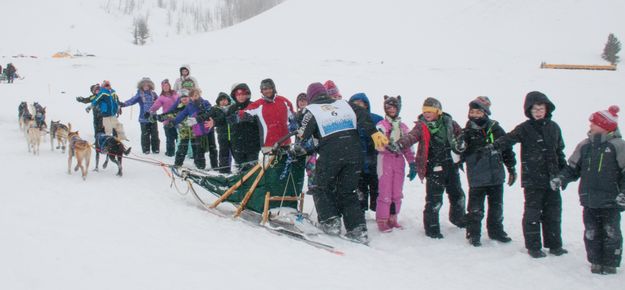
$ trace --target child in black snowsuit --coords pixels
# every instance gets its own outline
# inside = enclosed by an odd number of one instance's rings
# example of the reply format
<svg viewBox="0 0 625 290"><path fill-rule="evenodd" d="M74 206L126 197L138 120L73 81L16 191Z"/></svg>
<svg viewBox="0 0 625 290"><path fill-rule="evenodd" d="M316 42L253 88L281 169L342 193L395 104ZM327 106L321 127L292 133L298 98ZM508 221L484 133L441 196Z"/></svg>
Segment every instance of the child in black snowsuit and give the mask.
<svg viewBox="0 0 625 290"><path fill-rule="evenodd" d="M580 179L579 190L580 203L583 207L583 220L585 228L584 239L588 260L591 264L591 272L597 274L615 274L620 264L623 249L622 245L623 241L620 222L620 211L625 210L625 143L618 129L618 106L612 106L607 110L593 113L590 118L590 130L588 138L579 143L569 159L568 164L561 172L559 177L554 178L551 182L553 189L557 190L560 186L565 187L567 183Z"/></svg>
<svg viewBox="0 0 625 290"><path fill-rule="evenodd" d="M238 83L232 86L231 97L236 101L229 108L226 115L227 120L230 125L231 149L233 157L238 167L243 170L253 167L258 160L259 153L261 148L261 139L258 121L250 122L233 122L232 120L237 118L238 111L243 110L251 103L251 92L248 85L244 83Z"/></svg>
<svg viewBox="0 0 625 290"><path fill-rule="evenodd" d="M86 112L93 111L93 118L94 136L96 136L100 133L104 133L104 127L102 121L102 117L98 109L90 106L86 107ZM87 97L76 97L76 100L81 103L90 104L96 99L100 89L100 84L95 84L90 87L91 96Z"/></svg>
<svg viewBox="0 0 625 290"><path fill-rule="evenodd" d="M542 225L542 237L545 247L550 249L549 253L559 256L569 252L562 247L561 230L561 221L562 201L560 191L550 188L550 180L558 175L559 171L566 166L563 141L560 128L557 123L551 120L555 106L546 95L540 92L535 91L527 94L524 105L524 111L529 120L520 124L512 131L496 140L489 148L501 149L508 148L517 143L521 143L521 151L522 171L521 180L525 198L523 221L523 230L526 247L530 256L538 259L547 255L542 251L541 234Z"/></svg>
<svg viewBox="0 0 625 290"><path fill-rule="evenodd" d="M498 122L489 118L491 102L489 98L481 96L470 102L469 119L463 131L463 138L466 148L462 155L463 160L466 164L467 176L470 189L469 194L466 236L470 244L477 247L481 245L480 239L481 233L481 223L484 216L484 201L488 198L487 230L490 238L505 243L512 241L503 228L503 184L505 180L504 164L508 172L508 185L512 185L516 179L516 173L515 169L516 159L512 148L508 147L501 151L485 151L481 149L506 133Z"/></svg>
<svg viewBox="0 0 625 290"><path fill-rule="evenodd" d="M217 133L217 139L219 147L219 173L230 173L231 169L232 149L230 138L230 132L231 128L226 119L226 115L231 105L231 99L229 95L223 92L220 92L216 100L216 106L214 106L205 114L198 115L198 120L204 120L213 119Z"/></svg>

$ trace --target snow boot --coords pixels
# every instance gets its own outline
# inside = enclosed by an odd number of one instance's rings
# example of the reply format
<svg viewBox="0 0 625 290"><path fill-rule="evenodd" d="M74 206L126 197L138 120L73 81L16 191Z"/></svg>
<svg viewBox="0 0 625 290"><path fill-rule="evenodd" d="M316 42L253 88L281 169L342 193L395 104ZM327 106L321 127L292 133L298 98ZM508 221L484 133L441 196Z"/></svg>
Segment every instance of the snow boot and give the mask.
<svg viewBox="0 0 625 290"><path fill-rule="evenodd" d="M329 219L320 223L321 228L323 232L327 234L332 236L336 236L340 235L341 229L341 219L338 217L333 217Z"/></svg>
<svg viewBox="0 0 625 290"><path fill-rule="evenodd" d="M392 226L389 224L390 220L386 219L378 219L376 220L379 231L383 233L387 233L392 231Z"/></svg>
<svg viewBox="0 0 625 290"><path fill-rule="evenodd" d="M360 225L345 234L345 238L346 238L356 243L360 243L366 245L368 245L369 241L368 236L367 229L365 225Z"/></svg>
<svg viewBox="0 0 625 290"><path fill-rule="evenodd" d="M512 240L508 235L506 232L502 231L502 232L490 235L489 233L489 238L493 240L498 241L502 243L508 243L512 241Z"/></svg>
<svg viewBox="0 0 625 290"><path fill-rule="evenodd" d="M551 248L549 251L550 254L557 256L561 256L568 253L569 252L561 247L559 248Z"/></svg>
<svg viewBox="0 0 625 290"><path fill-rule="evenodd" d="M471 245L475 247L481 247L482 245L481 241L479 236L470 236L472 237L468 237L468 240Z"/></svg>
<svg viewBox="0 0 625 290"><path fill-rule="evenodd" d="M616 267L608 266L603 266L602 269L602 273L605 274L616 274L617 272Z"/></svg>
<svg viewBox="0 0 625 290"><path fill-rule="evenodd" d="M590 270L591 268L591 273L596 274L602 274L603 270L603 269L602 265L596 264L592 264Z"/></svg>
<svg viewBox="0 0 625 290"><path fill-rule="evenodd" d="M392 228L404 229L403 228L398 222L398 219L396 214L392 214L394 215L390 215L388 222L388 225Z"/></svg>
<svg viewBox="0 0 625 290"><path fill-rule="evenodd" d="M445 237L439 232L426 232L426 236L427 236L433 239L442 239Z"/></svg>
<svg viewBox="0 0 625 290"><path fill-rule="evenodd" d="M534 250L528 250L528 254L533 258L543 258L547 256L542 250L538 249Z"/></svg>

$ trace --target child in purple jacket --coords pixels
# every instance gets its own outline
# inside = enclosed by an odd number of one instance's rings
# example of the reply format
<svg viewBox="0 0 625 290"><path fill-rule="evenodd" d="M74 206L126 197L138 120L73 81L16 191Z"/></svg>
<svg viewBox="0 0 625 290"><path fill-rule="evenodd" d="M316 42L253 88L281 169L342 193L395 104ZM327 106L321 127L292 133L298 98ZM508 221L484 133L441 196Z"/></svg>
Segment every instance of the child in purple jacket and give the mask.
<svg viewBox="0 0 625 290"><path fill-rule="evenodd" d="M410 164L414 164L415 160L415 154L411 147L400 149L391 145L378 153L377 160L377 172L379 180L379 194L377 198L376 211L376 220L378 228L381 232L390 232L394 228L402 228L397 220L397 216L400 212L403 195L403 187L405 172L405 160ZM384 96L384 104L385 116L383 120L377 123L377 128L390 140L389 144L393 144L403 136L409 132L409 128L400 119L399 114L401 107L401 96L395 97Z"/></svg>

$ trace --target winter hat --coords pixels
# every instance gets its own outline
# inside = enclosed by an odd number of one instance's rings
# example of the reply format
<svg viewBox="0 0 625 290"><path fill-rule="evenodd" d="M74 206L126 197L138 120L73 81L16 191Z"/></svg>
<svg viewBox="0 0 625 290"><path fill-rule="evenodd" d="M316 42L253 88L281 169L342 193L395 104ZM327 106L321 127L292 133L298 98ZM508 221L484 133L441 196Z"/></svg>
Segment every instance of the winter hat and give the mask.
<svg viewBox="0 0 625 290"><path fill-rule="evenodd" d="M296 101L305 100L307 100L307 94L302 92L303 93L301 93L297 96Z"/></svg>
<svg viewBox="0 0 625 290"><path fill-rule="evenodd" d="M167 84L171 86L171 85L168 79L164 79L161 83L161 87L162 86L165 84Z"/></svg>
<svg viewBox="0 0 625 290"><path fill-rule="evenodd" d="M228 94L224 92L220 92L216 100L216 105L219 106L220 101L224 99L227 99L230 105L232 102L229 95Z"/></svg>
<svg viewBox="0 0 625 290"><path fill-rule="evenodd" d="M180 97L188 97L190 93L191 92L187 89L181 89L179 92Z"/></svg>
<svg viewBox="0 0 625 290"><path fill-rule="evenodd" d="M384 108L386 114L386 106L392 106L396 108L397 110L397 114L398 116L401 110L401 96L398 95L397 97L391 97L387 95L385 95L384 98Z"/></svg>
<svg viewBox="0 0 625 290"><path fill-rule="evenodd" d="M612 105L606 110L598 111L592 114L589 119L590 122L610 132L615 131L618 127L618 113L621 109L616 105Z"/></svg>
<svg viewBox="0 0 625 290"><path fill-rule="evenodd" d="M318 98L322 97L323 96L328 96L328 93L325 87L321 83L317 82L310 84L307 89L307 99L309 103L311 103Z"/></svg>
<svg viewBox="0 0 625 290"><path fill-rule="evenodd" d="M95 94L95 91L98 89L100 89L100 85L99 84L95 84L91 86L90 85L90 90L92 94Z"/></svg>
<svg viewBox="0 0 625 290"><path fill-rule="evenodd" d="M342 96L340 93L338 88L335 83L331 80L327 80L323 85L327 91L328 96L329 96L333 98L342 98Z"/></svg>
<svg viewBox="0 0 625 290"><path fill-rule="evenodd" d="M477 109L482 110L485 114L490 116L491 114L490 108L491 104L491 103L490 99L486 96L479 96L468 104L471 109Z"/></svg>
<svg viewBox="0 0 625 290"><path fill-rule="evenodd" d="M270 88L274 90L274 93L277 93L276 90L275 84L273 80L269 78L268 78L261 81L260 88L261 90L265 88Z"/></svg>
<svg viewBox="0 0 625 290"><path fill-rule="evenodd" d="M424 101L422 110L424 113L427 112L433 112L439 114L437 115L442 115L443 112L441 103L437 99L430 97L429 97Z"/></svg>

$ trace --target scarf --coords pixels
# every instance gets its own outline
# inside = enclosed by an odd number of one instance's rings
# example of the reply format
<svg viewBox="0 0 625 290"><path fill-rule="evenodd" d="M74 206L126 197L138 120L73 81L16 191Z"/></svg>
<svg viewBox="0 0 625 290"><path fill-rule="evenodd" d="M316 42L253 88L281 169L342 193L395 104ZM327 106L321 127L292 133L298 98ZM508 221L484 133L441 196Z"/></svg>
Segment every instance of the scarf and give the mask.
<svg viewBox="0 0 625 290"><path fill-rule="evenodd" d="M401 137L402 134L400 124L401 124L401 120L399 117L393 118L386 116L387 121L391 124L390 140L393 142L398 141Z"/></svg>

